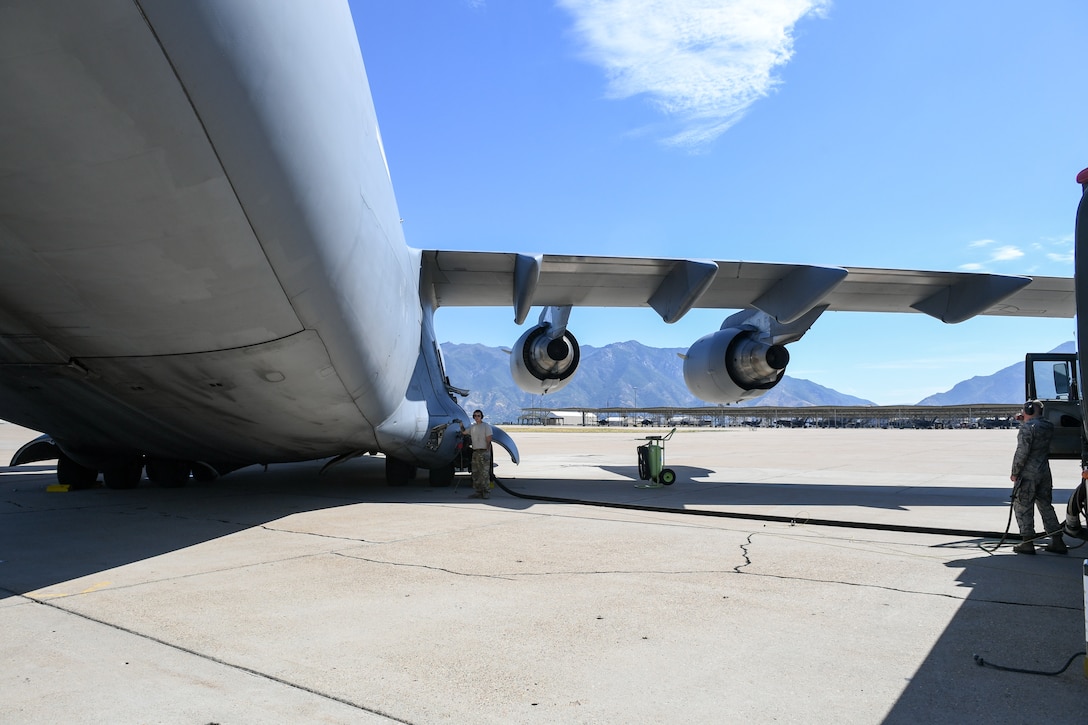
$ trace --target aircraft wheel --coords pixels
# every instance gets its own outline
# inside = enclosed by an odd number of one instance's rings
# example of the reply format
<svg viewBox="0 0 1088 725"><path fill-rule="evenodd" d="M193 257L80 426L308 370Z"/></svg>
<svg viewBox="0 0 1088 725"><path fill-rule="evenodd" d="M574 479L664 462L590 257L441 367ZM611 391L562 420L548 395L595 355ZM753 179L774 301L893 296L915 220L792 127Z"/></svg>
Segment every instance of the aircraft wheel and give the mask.
<svg viewBox="0 0 1088 725"><path fill-rule="evenodd" d="M676 474L672 469L666 468L660 472L659 479L660 483L667 485L672 485L676 479Z"/></svg>
<svg viewBox="0 0 1088 725"><path fill-rule="evenodd" d="M57 469L57 475L58 483L69 486L69 490L78 490L92 487L97 480L98 474L97 470L85 467L61 453L58 458Z"/></svg>
<svg viewBox="0 0 1088 725"><path fill-rule="evenodd" d="M436 468L429 469L429 483L431 487L448 487L452 483L455 474L454 465L452 462L446 465Z"/></svg>
<svg viewBox="0 0 1088 725"><path fill-rule="evenodd" d="M175 488L184 486L188 481L191 467L189 462L166 459L148 458L145 465L147 476L149 480L164 488Z"/></svg>
<svg viewBox="0 0 1088 725"><path fill-rule="evenodd" d="M199 482L210 482L216 480L220 474L214 467L209 464L201 462L195 462L192 466L192 475L193 479Z"/></svg>
<svg viewBox="0 0 1088 725"><path fill-rule="evenodd" d="M138 460L117 464L103 471L103 481L107 488L120 490L136 488L139 484L143 468L142 461Z"/></svg>
<svg viewBox="0 0 1088 725"><path fill-rule="evenodd" d="M415 478L417 471L416 466L401 460L387 456L385 470L387 484L391 486L401 486L406 484L411 480Z"/></svg>

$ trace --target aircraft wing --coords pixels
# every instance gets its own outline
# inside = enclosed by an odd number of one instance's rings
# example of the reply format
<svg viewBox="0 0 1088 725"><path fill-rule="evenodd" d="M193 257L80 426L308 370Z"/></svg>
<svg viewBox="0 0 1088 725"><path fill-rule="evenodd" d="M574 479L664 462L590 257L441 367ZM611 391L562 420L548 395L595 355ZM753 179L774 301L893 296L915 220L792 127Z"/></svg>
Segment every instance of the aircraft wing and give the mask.
<svg viewBox="0 0 1088 725"><path fill-rule="evenodd" d="M519 325L530 306L653 307L667 323L676 321L691 308L758 309L782 321L793 321L819 304L832 311L921 312L953 324L978 314L1029 317L1074 317L1074 279L1061 277L1028 277L973 273L821 266L755 262L615 257L547 254L534 256L514 253L443 251L423 251L424 274L433 286L436 306L513 306Z"/></svg>

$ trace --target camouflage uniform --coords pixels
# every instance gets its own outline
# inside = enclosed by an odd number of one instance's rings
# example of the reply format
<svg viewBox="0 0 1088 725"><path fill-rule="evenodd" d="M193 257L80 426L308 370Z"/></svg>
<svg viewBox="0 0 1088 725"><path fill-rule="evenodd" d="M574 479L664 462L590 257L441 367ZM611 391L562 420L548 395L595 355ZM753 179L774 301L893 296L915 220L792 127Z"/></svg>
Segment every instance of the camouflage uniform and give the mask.
<svg viewBox="0 0 1088 725"><path fill-rule="evenodd" d="M472 481L475 492L482 498L490 498L491 453L487 438L492 436L493 432L491 426L481 421L473 424L469 429L468 441L472 447Z"/></svg>
<svg viewBox="0 0 1088 725"><path fill-rule="evenodd" d="M1038 508L1046 533L1054 533L1061 529L1052 504L1052 493L1053 485L1048 456L1051 439L1053 435L1053 424L1044 418L1036 417L1024 421L1020 427L1011 470L1012 476L1019 478L1013 498L1012 507L1022 538L1026 541L1035 537L1034 516L1033 506Z"/></svg>
<svg viewBox="0 0 1088 725"><path fill-rule="evenodd" d="M474 490L484 498L489 498L490 492L490 471L491 467L490 452L486 449L480 450L474 449L472 453L472 481Z"/></svg>

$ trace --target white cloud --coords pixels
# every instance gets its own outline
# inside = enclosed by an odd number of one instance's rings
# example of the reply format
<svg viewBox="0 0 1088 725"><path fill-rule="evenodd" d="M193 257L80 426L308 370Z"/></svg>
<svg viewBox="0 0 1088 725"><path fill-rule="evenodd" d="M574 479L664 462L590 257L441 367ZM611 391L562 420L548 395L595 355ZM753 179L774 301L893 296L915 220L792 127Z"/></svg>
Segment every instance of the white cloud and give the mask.
<svg viewBox="0 0 1088 725"><path fill-rule="evenodd" d="M1010 245L1005 245L995 249L991 259L993 261L1010 261L1024 256L1024 253L1017 247Z"/></svg>
<svg viewBox="0 0 1088 725"><path fill-rule="evenodd" d="M1038 245L1040 249L1044 251L1047 259L1060 264L1072 266L1074 262L1074 236L1072 234L1061 237L1044 239L1043 243Z"/></svg>
<svg viewBox="0 0 1088 725"><path fill-rule="evenodd" d="M998 272L1033 275L1040 274L1063 276L1071 275L1074 262L1074 239L1072 234L1062 236L1046 237L1020 245L1005 244L991 239L985 239L969 242L966 247L974 252L975 260L959 265L959 269L966 272Z"/></svg>
<svg viewBox="0 0 1088 725"><path fill-rule="evenodd" d="M960 264L959 269L965 271L976 272L989 269L995 264L1017 260L1025 257L1025 253L1018 247L1013 245L1001 244L991 239L976 240L969 243L967 248L976 249L986 249L988 256L984 261Z"/></svg>
<svg viewBox="0 0 1088 725"><path fill-rule="evenodd" d="M681 130L665 140L669 144L694 147L710 142L738 121L752 103L768 94L780 82L772 75L775 68L788 62L793 54L793 27L805 15L823 16L831 0L556 0L559 5L574 15L576 32L584 44L586 58L606 70L610 96L622 99L646 93L661 111L681 122Z"/></svg>

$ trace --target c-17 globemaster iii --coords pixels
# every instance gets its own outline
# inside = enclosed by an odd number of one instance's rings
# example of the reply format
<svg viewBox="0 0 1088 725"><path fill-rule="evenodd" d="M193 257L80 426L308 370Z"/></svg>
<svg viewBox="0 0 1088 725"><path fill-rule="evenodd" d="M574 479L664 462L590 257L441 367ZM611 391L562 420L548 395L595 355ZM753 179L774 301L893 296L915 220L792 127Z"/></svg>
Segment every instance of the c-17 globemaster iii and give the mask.
<svg viewBox="0 0 1088 725"><path fill-rule="evenodd" d="M12 464L56 458L60 482L85 487L102 474L106 486L127 489L147 477L164 485L179 485L190 477L213 478L246 465L383 453L390 482L402 481L422 466L436 483L449 482L459 441L463 391L444 372L432 318L442 305L509 305L519 325L538 307L539 318L513 346L510 366L520 387L538 394L558 390L575 374L580 354L570 323L574 306L649 306L668 324L695 307L740 310L689 348L683 370L689 388L706 401L728 403L760 396L781 380L789 360L787 350L826 310L918 311L952 324L976 315L1073 316L1071 279L673 258L631 258L413 250L404 237L353 20L347 3L189 0L14 0L0 15L0 417L46 434L19 451ZM518 457L510 437L497 428L494 439Z"/></svg>

